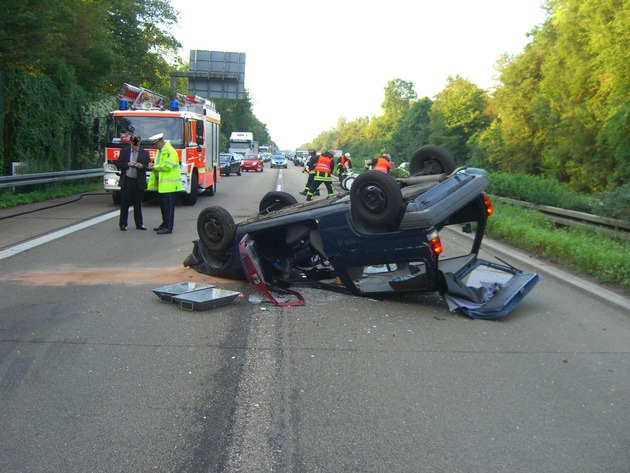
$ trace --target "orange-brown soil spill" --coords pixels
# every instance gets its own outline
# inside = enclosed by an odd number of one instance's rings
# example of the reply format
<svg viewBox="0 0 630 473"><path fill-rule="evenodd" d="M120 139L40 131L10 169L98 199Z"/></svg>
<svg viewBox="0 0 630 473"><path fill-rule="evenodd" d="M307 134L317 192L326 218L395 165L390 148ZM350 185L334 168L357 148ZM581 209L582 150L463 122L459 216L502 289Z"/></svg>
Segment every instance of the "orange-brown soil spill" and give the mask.
<svg viewBox="0 0 630 473"><path fill-rule="evenodd" d="M211 284L232 284L240 282L232 280L214 277L199 273L189 268L148 268L132 269L110 268L78 269L68 266L65 270L49 271L40 271L24 273L16 272L10 274L0 275L0 280L14 281L26 284L48 286L84 285L113 284L134 285L148 283L163 285L177 284L183 282L197 282Z"/></svg>

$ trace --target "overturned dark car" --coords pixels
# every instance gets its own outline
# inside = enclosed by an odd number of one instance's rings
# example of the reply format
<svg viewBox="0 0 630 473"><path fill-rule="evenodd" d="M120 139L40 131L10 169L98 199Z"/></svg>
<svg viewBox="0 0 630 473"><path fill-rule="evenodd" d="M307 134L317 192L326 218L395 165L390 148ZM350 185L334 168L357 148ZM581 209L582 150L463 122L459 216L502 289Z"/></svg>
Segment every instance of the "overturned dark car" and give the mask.
<svg viewBox="0 0 630 473"><path fill-rule="evenodd" d="M183 264L205 274L226 278L247 279L256 290L278 305L300 305L305 301L297 289L304 285L362 296L378 297L417 292L438 292L444 296L451 310L459 310L471 317L492 319L507 315L541 279L538 274L525 274L511 266L483 260L478 257L487 220L492 211L490 199L485 192L489 182L481 173L467 173L465 168L455 170L455 161L445 149L430 144L417 150L410 159L410 177L397 180L380 171L366 171L357 176L349 191L331 198L299 203L289 192L268 192L260 202L258 215L236 224L230 213L222 207L208 207L200 213L197 223L199 239L193 243L193 250ZM440 233L454 229L471 234L470 245L463 250L455 245L452 249L440 239Z"/></svg>

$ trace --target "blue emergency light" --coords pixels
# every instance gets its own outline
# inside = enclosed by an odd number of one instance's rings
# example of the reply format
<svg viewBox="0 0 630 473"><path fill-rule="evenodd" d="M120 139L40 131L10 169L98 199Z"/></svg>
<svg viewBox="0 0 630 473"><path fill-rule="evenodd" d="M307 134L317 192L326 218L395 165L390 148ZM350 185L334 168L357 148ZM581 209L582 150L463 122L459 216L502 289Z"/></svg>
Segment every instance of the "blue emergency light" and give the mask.
<svg viewBox="0 0 630 473"><path fill-rule="evenodd" d="M171 100L170 103L170 110L173 111L179 111L179 104L178 100Z"/></svg>
<svg viewBox="0 0 630 473"><path fill-rule="evenodd" d="M127 110L129 109L128 102L127 100L123 99L122 98L119 102L119 109L122 110Z"/></svg>

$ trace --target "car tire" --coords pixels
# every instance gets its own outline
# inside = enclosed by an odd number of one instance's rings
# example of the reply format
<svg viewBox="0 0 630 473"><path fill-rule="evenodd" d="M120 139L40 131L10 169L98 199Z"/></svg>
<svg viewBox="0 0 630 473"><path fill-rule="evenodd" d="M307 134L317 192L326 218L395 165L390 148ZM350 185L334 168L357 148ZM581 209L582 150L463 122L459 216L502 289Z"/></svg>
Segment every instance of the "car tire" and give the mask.
<svg viewBox="0 0 630 473"><path fill-rule="evenodd" d="M203 209L199 215L197 221L197 231L200 239L210 252L223 252L231 248L236 232L236 226L230 213L222 207L214 206Z"/></svg>
<svg viewBox="0 0 630 473"><path fill-rule="evenodd" d="M409 172L411 176L418 175L449 174L453 172L456 168L456 164L454 159L446 149L436 145L426 145L415 151L409 161Z"/></svg>
<svg viewBox="0 0 630 473"><path fill-rule="evenodd" d="M352 213L359 223L380 228L389 227L397 220L402 210L403 199L400 187L394 179L386 173L372 170L361 173L357 176L350 189L350 197Z"/></svg>
<svg viewBox="0 0 630 473"><path fill-rule="evenodd" d="M297 204L298 202L296 198L292 194L281 191L269 191L261 200L259 206L259 215L265 215L269 213L291 205Z"/></svg>
<svg viewBox="0 0 630 473"><path fill-rule="evenodd" d="M120 191L112 191L112 200L114 205L120 205L121 201L121 195Z"/></svg>
<svg viewBox="0 0 630 473"><path fill-rule="evenodd" d="M242 174L242 170L240 166L237 171L237 176L241 176Z"/></svg>

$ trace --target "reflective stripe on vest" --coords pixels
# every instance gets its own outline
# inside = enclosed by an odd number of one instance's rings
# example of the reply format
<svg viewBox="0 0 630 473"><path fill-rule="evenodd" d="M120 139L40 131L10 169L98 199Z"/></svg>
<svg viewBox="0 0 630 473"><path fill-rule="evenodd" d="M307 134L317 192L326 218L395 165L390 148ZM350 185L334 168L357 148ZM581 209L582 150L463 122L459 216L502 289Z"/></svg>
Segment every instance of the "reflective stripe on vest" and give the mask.
<svg viewBox="0 0 630 473"><path fill-rule="evenodd" d="M325 156L320 156L318 160L314 169L316 172L321 173L326 173L330 174L331 170L331 168L332 158Z"/></svg>

